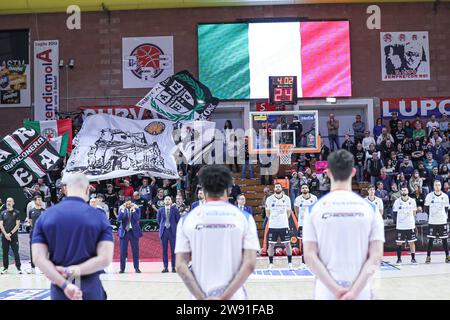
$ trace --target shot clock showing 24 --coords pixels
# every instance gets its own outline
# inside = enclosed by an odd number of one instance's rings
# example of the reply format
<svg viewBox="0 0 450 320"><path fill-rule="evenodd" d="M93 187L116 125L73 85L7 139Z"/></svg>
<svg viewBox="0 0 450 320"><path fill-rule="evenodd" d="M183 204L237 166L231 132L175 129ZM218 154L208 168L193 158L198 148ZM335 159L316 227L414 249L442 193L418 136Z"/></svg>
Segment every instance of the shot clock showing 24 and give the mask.
<svg viewBox="0 0 450 320"><path fill-rule="evenodd" d="M297 76L269 76L269 99L270 103L275 104L297 104Z"/></svg>

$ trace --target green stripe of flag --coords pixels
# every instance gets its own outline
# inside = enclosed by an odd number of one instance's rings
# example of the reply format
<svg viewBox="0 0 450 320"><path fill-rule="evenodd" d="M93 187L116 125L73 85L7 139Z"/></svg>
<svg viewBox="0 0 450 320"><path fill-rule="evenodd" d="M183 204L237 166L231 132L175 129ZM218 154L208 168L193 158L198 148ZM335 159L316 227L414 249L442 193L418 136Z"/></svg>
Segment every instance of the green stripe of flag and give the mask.
<svg viewBox="0 0 450 320"><path fill-rule="evenodd" d="M248 24L238 24L220 25L204 24L206 25L199 25L198 31L199 47L199 80L210 89L213 96L218 98L235 99L246 99L250 98L250 76L249 61L248 38Z"/></svg>
<svg viewBox="0 0 450 320"><path fill-rule="evenodd" d="M68 145L69 141L69 132L66 131L62 136L61 147L59 151L59 153L62 157L66 156L67 152Z"/></svg>
<svg viewBox="0 0 450 320"><path fill-rule="evenodd" d="M40 134L40 126L39 121L24 121L24 126L25 128L29 128L34 130Z"/></svg>

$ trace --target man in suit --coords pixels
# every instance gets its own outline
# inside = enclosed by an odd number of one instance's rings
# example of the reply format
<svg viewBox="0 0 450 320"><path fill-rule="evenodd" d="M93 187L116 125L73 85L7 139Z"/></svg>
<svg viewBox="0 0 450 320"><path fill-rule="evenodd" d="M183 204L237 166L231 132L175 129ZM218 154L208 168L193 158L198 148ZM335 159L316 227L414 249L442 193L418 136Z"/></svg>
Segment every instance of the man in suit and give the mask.
<svg viewBox="0 0 450 320"><path fill-rule="evenodd" d="M128 249L128 242L131 242L131 247L132 251L134 268L136 273L141 273L139 266L139 238L142 237L142 234L139 223L141 215L140 209L136 205L132 203L131 199L128 197L123 205L119 209L118 221L120 224L118 231L118 235L120 239L120 273L124 273L125 270L126 260Z"/></svg>
<svg viewBox="0 0 450 320"><path fill-rule="evenodd" d="M236 181L234 177L232 179L232 184L229 196L229 202L233 204L234 205L236 204L237 196L242 193L240 188L239 185L236 184Z"/></svg>
<svg viewBox="0 0 450 320"><path fill-rule="evenodd" d="M203 191L202 189L199 189L197 195L198 201L193 202L191 206L191 211L196 207L200 205L202 205L206 203L206 202Z"/></svg>
<svg viewBox="0 0 450 320"><path fill-rule="evenodd" d="M253 215L252 210L253 209L249 206L245 206L246 199L244 195L242 194L241 194L237 196L237 205L235 206L239 207L237 208L243 212L247 212L248 214Z"/></svg>
<svg viewBox="0 0 450 320"><path fill-rule="evenodd" d="M175 267L175 246L176 236L177 224L180 218L179 212L176 206L172 206L172 200L170 196L166 196L164 199L165 206L159 209L157 216L157 221L159 225L159 234L162 244L164 270L163 268L162 273L168 273L168 244L170 241L172 272L176 272Z"/></svg>

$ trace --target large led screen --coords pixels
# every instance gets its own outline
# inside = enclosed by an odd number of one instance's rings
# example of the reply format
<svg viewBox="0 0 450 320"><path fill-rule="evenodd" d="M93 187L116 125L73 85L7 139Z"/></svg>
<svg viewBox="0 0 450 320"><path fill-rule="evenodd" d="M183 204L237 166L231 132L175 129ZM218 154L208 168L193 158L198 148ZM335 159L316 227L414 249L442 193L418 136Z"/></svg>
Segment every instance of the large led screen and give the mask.
<svg viewBox="0 0 450 320"><path fill-rule="evenodd" d="M199 80L211 89L213 95L221 99L260 99L269 97L268 76L297 76L298 97L338 97L351 96L351 78L349 21L312 21L307 22L234 23L230 24L198 24L198 48Z"/></svg>

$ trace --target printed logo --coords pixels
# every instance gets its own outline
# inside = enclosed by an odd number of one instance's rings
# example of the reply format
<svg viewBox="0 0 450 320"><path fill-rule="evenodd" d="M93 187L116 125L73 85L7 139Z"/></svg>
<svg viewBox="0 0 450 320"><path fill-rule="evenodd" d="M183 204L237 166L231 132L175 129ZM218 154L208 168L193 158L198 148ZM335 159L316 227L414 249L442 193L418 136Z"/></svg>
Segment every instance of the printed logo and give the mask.
<svg viewBox="0 0 450 320"><path fill-rule="evenodd" d="M138 78L144 81L148 81L157 78L163 71L171 66L170 57L165 55L161 48L153 44L149 43L145 43L140 45L133 49L129 57L126 57L127 61L127 69L130 69L133 74Z"/></svg>
<svg viewBox="0 0 450 320"><path fill-rule="evenodd" d="M56 130L55 130L51 128L45 128L42 133L42 136L46 137L48 139L55 138L57 137L57 133Z"/></svg>
<svg viewBox="0 0 450 320"><path fill-rule="evenodd" d="M158 135L165 131L165 125L163 122L159 121L154 121L147 125L145 129L146 132L152 135Z"/></svg>

